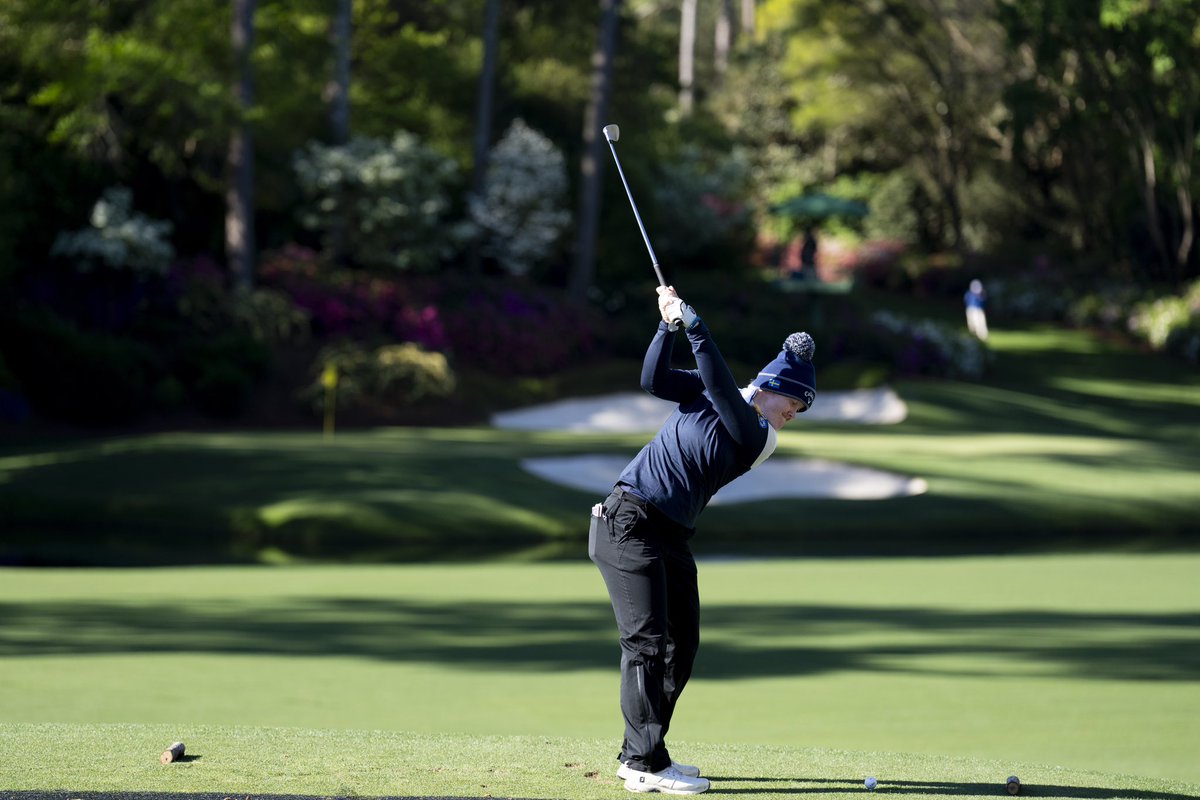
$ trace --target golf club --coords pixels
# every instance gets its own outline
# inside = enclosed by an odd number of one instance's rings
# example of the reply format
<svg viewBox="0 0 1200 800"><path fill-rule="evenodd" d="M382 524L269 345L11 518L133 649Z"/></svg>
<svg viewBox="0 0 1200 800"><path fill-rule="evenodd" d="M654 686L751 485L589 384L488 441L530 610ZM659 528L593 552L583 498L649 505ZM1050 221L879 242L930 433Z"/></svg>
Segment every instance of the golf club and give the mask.
<svg viewBox="0 0 1200 800"><path fill-rule="evenodd" d="M652 247L627 181L624 174L614 146L615 142L619 140L620 134L619 126L615 124L610 124L603 127L603 133L608 144L639 228L652 261L652 264L660 286L666 286L667 284L658 263L656 255Z"/></svg>

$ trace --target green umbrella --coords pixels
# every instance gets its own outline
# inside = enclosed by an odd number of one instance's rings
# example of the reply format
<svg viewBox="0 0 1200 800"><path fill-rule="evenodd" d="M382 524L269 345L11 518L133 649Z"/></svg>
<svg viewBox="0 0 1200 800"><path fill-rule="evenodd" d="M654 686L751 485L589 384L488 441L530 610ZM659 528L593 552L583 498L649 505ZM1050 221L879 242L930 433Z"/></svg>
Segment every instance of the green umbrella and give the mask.
<svg viewBox="0 0 1200 800"><path fill-rule="evenodd" d="M770 208L771 214L815 221L837 216L857 218L865 217L869 212L867 205L859 201L849 200L821 193L815 193L797 196L774 205Z"/></svg>

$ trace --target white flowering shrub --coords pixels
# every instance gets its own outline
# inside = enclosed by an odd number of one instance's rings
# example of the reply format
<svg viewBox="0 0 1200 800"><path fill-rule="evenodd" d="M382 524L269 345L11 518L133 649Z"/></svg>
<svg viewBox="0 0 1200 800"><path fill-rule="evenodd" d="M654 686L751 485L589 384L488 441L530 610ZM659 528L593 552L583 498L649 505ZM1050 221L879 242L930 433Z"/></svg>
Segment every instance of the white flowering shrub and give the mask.
<svg viewBox="0 0 1200 800"><path fill-rule="evenodd" d="M1195 281L1180 295L1169 295L1137 304L1129 317L1128 326L1130 331L1146 341L1156 350L1165 350L1193 363L1200 362L1200 281Z"/></svg>
<svg viewBox="0 0 1200 800"><path fill-rule="evenodd" d="M568 183L563 154L547 138L519 119L514 121L490 153L482 197L473 197L470 202L470 215L481 234L481 254L495 259L509 274L524 275L554 255L571 221L571 215L566 208Z"/></svg>
<svg viewBox="0 0 1200 800"><path fill-rule="evenodd" d="M988 360L988 350L982 342L966 332L952 329L929 320L910 320L883 310L870 316L872 324L881 330L886 341L885 349L890 353L894 364L903 374L928 374L952 377L978 378L984 374Z"/></svg>
<svg viewBox="0 0 1200 800"><path fill-rule="evenodd" d="M124 187L114 187L107 190L95 204L90 217L90 227L76 231L59 233L51 247L51 255L69 261L81 272L88 272L105 267L116 270L123 270L139 275L166 275L176 253L168 240L173 228L170 222L154 220L132 210L132 191Z"/></svg>
<svg viewBox="0 0 1200 800"><path fill-rule="evenodd" d="M460 250L472 233L472 226L464 220L454 220L452 199L462 178L457 164L421 143L415 135L401 130L390 141L358 136L342 147L312 143L294 156L294 168L306 201L300 216L301 223L320 234L326 250L338 249L356 264L374 269L428 271Z"/></svg>

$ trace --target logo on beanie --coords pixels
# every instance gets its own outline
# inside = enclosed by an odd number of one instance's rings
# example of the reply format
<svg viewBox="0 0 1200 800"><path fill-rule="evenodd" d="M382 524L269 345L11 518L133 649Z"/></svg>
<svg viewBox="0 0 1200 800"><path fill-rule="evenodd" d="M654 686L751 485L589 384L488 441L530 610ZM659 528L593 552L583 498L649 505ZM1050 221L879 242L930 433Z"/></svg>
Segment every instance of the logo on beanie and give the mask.
<svg viewBox="0 0 1200 800"><path fill-rule="evenodd" d="M815 394L812 390L807 390L803 392L804 398L810 407L815 399Z"/></svg>
<svg viewBox="0 0 1200 800"><path fill-rule="evenodd" d="M766 382L766 386L770 387L772 389L779 389L781 385L780 381L776 378L771 378Z"/></svg>

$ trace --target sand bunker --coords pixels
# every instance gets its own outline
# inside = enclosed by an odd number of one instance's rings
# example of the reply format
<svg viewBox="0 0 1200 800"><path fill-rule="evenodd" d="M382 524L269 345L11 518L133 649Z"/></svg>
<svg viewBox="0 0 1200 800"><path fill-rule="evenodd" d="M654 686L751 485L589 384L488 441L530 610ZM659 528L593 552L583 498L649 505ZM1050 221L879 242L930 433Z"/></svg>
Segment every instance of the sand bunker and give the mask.
<svg viewBox="0 0 1200 800"><path fill-rule="evenodd" d="M928 489L925 480L873 469L819 460L775 457L726 486L712 499L712 504L746 502L791 497L867 500L922 494ZM675 405L641 392L566 400L493 415L492 421L497 427L521 430L558 430L574 432L655 433L673 410ZM817 420L859 424L894 424L903 420L908 412L904 402L888 387L878 389L822 393L814 407L791 426L800 430L804 424ZM575 456L522 460L523 469L548 481L602 496L607 494L628 461L628 456L598 455Z"/></svg>
<svg viewBox="0 0 1200 800"><path fill-rule="evenodd" d="M675 404L653 397L643 391L566 400L495 414L491 423L500 428L526 430L558 430L580 432L655 432L674 409ZM863 424L894 424L904 421L908 408L889 386L876 389L821 393L816 404L793 425L800 426L811 421L828 421Z"/></svg>
<svg viewBox="0 0 1200 800"><path fill-rule="evenodd" d="M924 480L873 469L810 459L773 458L722 488L713 498L710 505L757 501L783 497L825 498L853 500L871 500L922 494L928 489ZM629 459L623 456L599 455L573 456L522 460L521 465L525 470L546 480L603 497L608 494Z"/></svg>

